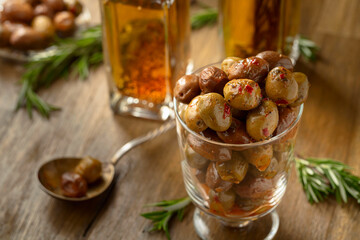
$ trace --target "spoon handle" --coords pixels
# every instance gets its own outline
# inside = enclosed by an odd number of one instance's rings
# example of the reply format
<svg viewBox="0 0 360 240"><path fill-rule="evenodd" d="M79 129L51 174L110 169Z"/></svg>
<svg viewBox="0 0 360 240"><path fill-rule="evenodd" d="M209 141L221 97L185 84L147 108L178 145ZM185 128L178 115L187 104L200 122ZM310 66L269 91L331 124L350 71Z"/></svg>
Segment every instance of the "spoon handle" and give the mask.
<svg viewBox="0 0 360 240"><path fill-rule="evenodd" d="M129 151L135 147L143 143L153 139L158 136L162 134L175 127L175 122L174 120L170 120L158 128L152 131L151 131L145 135L134 139L122 146L114 155L111 160L111 163L115 166L122 157Z"/></svg>

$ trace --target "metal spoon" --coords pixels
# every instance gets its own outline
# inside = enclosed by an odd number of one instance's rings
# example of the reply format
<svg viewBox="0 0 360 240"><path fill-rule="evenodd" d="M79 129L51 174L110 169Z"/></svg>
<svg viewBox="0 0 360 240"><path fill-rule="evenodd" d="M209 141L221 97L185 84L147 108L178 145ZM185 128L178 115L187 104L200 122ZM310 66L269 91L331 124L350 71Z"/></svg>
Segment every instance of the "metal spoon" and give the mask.
<svg viewBox="0 0 360 240"><path fill-rule="evenodd" d="M51 160L42 164L37 171L37 178L40 183L40 188L48 194L55 198L70 201L83 201L91 199L101 194L108 189L115 176L115 166L123 156L133 148L158 136L173 128L175 125L175 120L170 120L158 128L150 132L143 136L134 139L124 145L115 153L110 162L102 163L102 178L95 184L88 186L87 194L83 197L77 198L72 198L62 195L60 184L62 174L67 171L72 171L82 158L60 158Z"/></svg>

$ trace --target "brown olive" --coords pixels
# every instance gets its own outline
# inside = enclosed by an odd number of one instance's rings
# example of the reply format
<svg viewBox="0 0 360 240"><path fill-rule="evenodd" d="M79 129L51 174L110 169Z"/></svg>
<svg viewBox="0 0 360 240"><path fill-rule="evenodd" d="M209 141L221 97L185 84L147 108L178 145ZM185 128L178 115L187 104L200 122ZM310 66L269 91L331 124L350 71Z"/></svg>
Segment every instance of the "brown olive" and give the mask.
<svg viewBox="0 0 360 240"><path fill-rule="evenodd" d="M187 107L184 114L184 120L187 126L192 130L196 132L200 132L205 130L207 127L207 126L201 117L199 111L199 99L203 96L199 95L193 99Z"/></svg>
<svg viewBox="0 0 360 240"><path fill-rule="evenodd" d="M267 195L272 193L272 191L274 187L271 179L256 177L251 176L253 175L249 175L239 184L235 184L233 188L238 196L242 197L243 198L262 198Z"/></svg>
<svg viewBox="0 0 360 240"><path fill-rule="evenodd" d="M76 173L70 172L65 172L61 177L61 187L63 194L64 195L68 197L81 197L86 195L87 189L87 183L85 179L80 175Z"/></svg>
<svg viewBox="0 0 360 240"><path fill-rule="evenodd" d="M224 90L224 97L226 102L232 107L241 110L250 110L257 107L260 103L262 98L261 94L261 90L258 84L252 80L248 79L235 79L230 81L225 85Z"/></svg>
<svg viewBox="0 0 360 240"><path fill-rule="evenodd" d="M92 183L96 181L101 177L102 165L100 161L94 158L88 156L81 159L81 160L75 169L75 172L82 176L88 183Z"/></svg>
<svg viewBox="0 0 360 240"><path fill-rule="evenodd" d="M195 97L200 94L201 91L199 85L199 77L195 75L186 75L182 77L176 82L176 84L174 90L174 95L177 100L183 103L189 104L188 103Z"/></svg>
<svg viewBox="0 0 360 240"><path fill-rule="evenodd" d="M265 171L270 164L273 156L273 150L271 145L264 145L266 146L261 146L248 149L243 151L242 154L245 160L254 166L260 171Z"/></svg>
<svg viewBox="0 0 360 240"><path fill-rule="evenodd" d="M235 57L228 57L226 58L225 58L221 64L221 68L226 74L227 75L228 75L228 71L231 66L235 63L241 60L241 58Z"/></svg>
<svg viewBox="0 0 360 240"><path fill-rule="evenodd" d="M49 17L44 15L40 15L35 17L32 22L32 28L37 31L41 33L45 36L51 38L54 36L55 30L52 21Z"/></svg>
<svg viewBox="0 0 360 240"><path fill-rule="evenodd" d="M223 93L223 88L225 85L229 80L225 72L222 70L218 68L211 66L213 67L208 67L202 70L200 74L200 78L199 82L200 88L203 93L207 93L214 92L221 94Z"/></svg>
<svg viewBox="0 0 360 240"><path fill-rule="evenodd" d="M217 171L216 166L214 162L211 162L208 167L207 170L206 177L205 181L207 186L212 189L213 189L218 192L225 191L227 191L232 187L233 183L226 181L222 180L219 175Z"/></svg>
<svg viewBox="0 0 360 240"><path fill-rule="evenodd" d="M195 175L199 182L201 183L205 183L207 168L203 168L205 169L196 169Z"/></svg>
<svg viewBox="0 0 360 240"><path fill-rule="evenodd" d="M77 0L64 0L65 5L67 10L71 12L76 16L80 15L81 11L82 13L83 8L82 4Z"/></svg>
<svg viewBox="0 0 360 240"><path fill-rule="evenodd" d="M274 133L276 135L278 135L283 132L296 120L297 114L298 112L296 108L285 107L283 108L279 108L279 122L277 127Z"/></svg>
<svg viewBox="0 0 360 240"><path fill-rule="evenodd" d="M279 171L280 170L279 165L279 164L276 158L273 157L268 167L267 167L265 171L260 171L250 164L248 171L252 176L257 177L261 177L270 179L274 178Z"/></svg>
<svg viewBox="0 0 360 240"><path fill-rule="evenodd" d="M226 131L230 127L232 118L231 113L230 106L226 103L224 99L220 94L216 93L208 93L201 96L198 103L199 113L201 117L205 123L208 127L215 131Z"/></svg>
<svg viewBox="0 0 360 240"><path fill-rule="evenodd" d="M248 162L242 159L234 159L229 161L223 162L216 162L216 169L222 180L231 182L235 183L239 183L243 180L246 175L248 168Z"/></svg>
<svg viewBox="0 0 360 240"><path fill-rule="evenodd" d="M217 134L221 140L225 142L225 143L234 144L246 144L251 142L251 138L246 131L246 124L234 118L233 117L230 127L225 131L221 132L217 132Z"/></svg>
<svg viewBox="0 0 360 240"><path fill-rule="evenodd" d="M54 18L54 24L56 31L57 31L64 36L72 34L75 28L75 18L73 14L71 12L67 11L61 11L56 14Z"/></svg>
<svg viewBox="0 0 360 240"><path fill-rule="evenodd" d="M277 107L275 103L270 100L265 99L258 108L252 110L248 113L246 123L246 129L249 135L254 139L258 141L264 140L268 138L272 135L276 128L278 124L279 119L279 115Z"/></svg>
<svg viewBox="0 0 360 240"><path fill-rule="evenodd" d="M33 9L31 5L25 2L17 0L13 0L15 1L6 1L3 6L3 14L5 15L6 19L13 21L26 22L30 22L32 19L34 15Z"/></svg>
<svg viewBox="0 0 360 240"><path fill-rule="evenodd" d="M45 47L46 46L46 42L44 36L39 32L29 27L25 27L17 29L13 32L10 38L10 42L13 48L24 50L35 49L40 49Z"/></svg>
<svg viewBox="0 0 360 240"><path fill-rule="evenodd" d="M293 76L292 72L287 69L283 67L276 67L270 71L266 79L265 87L266 95L278 105L281 106L285 106L294 102L298 97L298 85L296 81Z"/></svg>
<svg viewBox="0 0 360 240"><path fill-rule="evenodd" d="M231 159L232 155L232 151L228 148L219 146L205 141L196 136L189 134L187 139L188 143L194 151L195 151L205 158L212 161L227 161ZM223 142L218 137L216 133L210 129L207 129L199 134L213 141Z"/></svg>
<svg viewBox="0 0 360 240"><path fill-rule="evenodd" d="M21 0L23 1L31 5L31 6L35 6L39 4L40 2L40 0Z"/></svg>
<svg viewBox="0 0 360 240"><path fill-rule="evenodd" d="M228 72L228 76L230 80L237 79L250 79L258 83L262 83L269 71L269 66L268 62L260 58L256 57L249 57L233 64L229 69Z"/></svg>
<svg viewBox="0 0 360 240"><path fill-rule="evenodd" d="M265 51L256 55L256 56L265 60L269 63L269 70L273 69L273 68L281 66L286 68L290 70L291 71L293 71L293 66L292 62L290 58L284 55L274 51Z"/></svg>
<svg viewBox="0 0 360 240"><path fill-rule="evenodd" d="M233 207L235 203L236 195L234 191L232 190L224 191L220 192L216 192L212 190L210 190L209 195L209 205L210 209L217 212L222 213L230 211Z"/></svg>
<svg viewBox="0 0 360 240"><path fill-rule="evenodd" d="M308 96L308 92L310 87L310 84L307 77L304 73L299 72L295 72L294 71L293 76L298 85L298 98L293 103L288 106L293 107L295 107L300 105L305 102Z"/></svg>
<svg viewBox="0 0 360 240"><path fill-rule="evenodd" d="M65 5L63 0L42 0L44 4L45 4L51 9L55 12L61 11L65 9Z"/></svg>
<svg viewBox="0 0 360 240"><path fill-rule="evenodd" d="M198 169L202 169L208 166L209 160L203 157L192 149L188 144L185 148L185 150L186 160L190 167Z"/></svg>
<svg viewBox="0 0 360 240"><path fill-rule="evenodd" d="M23 23L17 23L9 21L5 21L3 24L4 27L8 29L11 33L13 33L17 30L21 28L24 28L29 26Z"/></svg>
<svg viewBox="0 0 360 240"><path fill-rule="evenodd" d="M10 41L11 32L10 31L7 27L1 24L0 27L0 47L4 47L9 45Z"/></svg>
<svg viewBox="0 0 360 240"><path fill-rule="evenodd" d="M53 10L47 5L45 4L40 4L36 6L35 5L34 11L34 15L37 16L44 15L49 17L52 18L54 14Z"/></svg>

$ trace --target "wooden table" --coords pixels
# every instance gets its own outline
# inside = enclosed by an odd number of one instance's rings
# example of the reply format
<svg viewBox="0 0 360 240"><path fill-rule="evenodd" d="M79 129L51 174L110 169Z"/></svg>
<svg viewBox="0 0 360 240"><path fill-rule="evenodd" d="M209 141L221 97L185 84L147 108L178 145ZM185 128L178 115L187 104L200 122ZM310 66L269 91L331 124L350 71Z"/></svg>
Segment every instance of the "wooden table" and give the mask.
<svg viewBox="0 0 360 240"><path fill-rule="evenodd" d="M40 190L35 175L35 170L40 163L54 157L91 155L104 161L108 160L117 148L133 138L159 126L160 123L138 119L114 116L109 108L108 91L103 67L93 70L89 79L85 82L74 79L59 81L48 89L41 91L40 95L49 102L62 107L62 111L54 114L48 121L35 114L33 120L29 119L25 110L14 113L14 107L19 90L18 81L23 71L22 67L10 62L1 62L0 67L0 197L0 239L80 239L103 198L96 199L83 203L68 203L53 199ZM360 19L357 14L360 10L360 1L350 0L336 2L303 0L301 33L315 41L321 48L319 61L313 64L300 61L296 68L308 75L312 85L297 140L296 151L306 156L327 157L337 159L351 165L355 174L360 175L360 57ZM145 233L150 222L139 216L144 204L161 200L178 198L186 195L180 169L180 156L174 130L134 150L123 159L120 165L121 178L107 204L87 234L88 239L166 239L163 233ZM276 239L360 239L360 207L352 200L347 205L337 205L333 197L318 205L309 205L293 170L284 199L278 208L281 223ZM220 60L222 55L217 27L210 27L194 32L192 36L193 57L196 67ZM171 236L175 239L197 239L192 222L193 206L186 213L184 221L180 223L176 221L171 222ZM87 0L88 6L92 13L94 22L99 22L98 4Z"/></svg>

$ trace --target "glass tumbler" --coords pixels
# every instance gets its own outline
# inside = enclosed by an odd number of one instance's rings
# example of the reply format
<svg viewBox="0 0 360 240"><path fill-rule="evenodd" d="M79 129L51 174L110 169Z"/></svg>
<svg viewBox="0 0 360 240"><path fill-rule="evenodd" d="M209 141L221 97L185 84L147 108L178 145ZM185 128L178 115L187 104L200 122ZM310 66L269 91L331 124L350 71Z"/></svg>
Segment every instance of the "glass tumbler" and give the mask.
<svg viewBox="0 0 360 240"><path fill-rule="evenodd" d="M110 98L111 106L114 112L121 115L128 115L157 120L166 120L172 112L171 108L172 91L175 81L191 67L190 55L190 45L189 0L100 0L102 16L103 36L103 46L107 76L110 88Z"/></svg>
<svg viewBox="0 0 360 240"><path fill-rule="evenodd" d="M290 168L294 160L294 149L295 139L303 109L303 104L295 110L295 119L291 125L281 133L265 141L243 144L228 144L221 142L216 132L208 129L199 134L190 130L184 122L182 117L187 105L179 102L174 97L174 103L177 126L177 133L181 156L181 163L186 190L196 207L193 219L196 232L203 239L252 239L273 239L279 227L279 218L275 210L284 195L288 180ZM199 74L203 67L193 74Z"/></svg>

